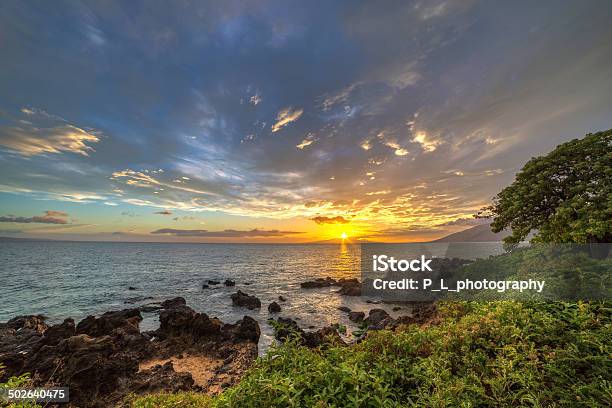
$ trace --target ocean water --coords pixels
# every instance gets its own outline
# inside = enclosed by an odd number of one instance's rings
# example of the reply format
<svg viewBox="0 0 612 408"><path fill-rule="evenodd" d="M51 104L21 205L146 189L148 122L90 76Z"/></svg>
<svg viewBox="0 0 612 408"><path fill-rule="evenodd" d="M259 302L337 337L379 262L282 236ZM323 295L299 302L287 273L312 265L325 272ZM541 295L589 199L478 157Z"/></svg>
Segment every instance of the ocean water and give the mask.
<svg viewBox="0 0 612 408"><path fill-rule="evenodd" d="M353 310L366 312L375 307L385 308L393 317L411 312L406 306L396 313L390 309L395 305L369 304L366 298L341 296L335 293L339 288L301 289L299 283L319 277L347 278L360 277L360 247L356 245L279 245L257 244L189 244L61 242L0 242L0 322L22 314L43 314L53 323L71 317L78 321L88 315L137 306L179 296L185 297L188 305L197 311L220 318L223 322L232 323L247 315L259 320L261 329L260 352L264 352L273 341L273 329L267 322L270 315L266 306L275 300L282 306L282 312L277 315L296 319L302 328L320 328L337 322L347 326L349 339L351 331L357 328L338 307L347 306ZM230 295L238 290L258 296L262 303L262 309L252 311L232 305ZM143 313L142 330L157 328L159 316L155 313ZM209 279L221 281L232 278L237 284L233 287L226 287L222 284L203 289L201 285ZM287 298L286 302L278 301L279 294Z"/></svg>

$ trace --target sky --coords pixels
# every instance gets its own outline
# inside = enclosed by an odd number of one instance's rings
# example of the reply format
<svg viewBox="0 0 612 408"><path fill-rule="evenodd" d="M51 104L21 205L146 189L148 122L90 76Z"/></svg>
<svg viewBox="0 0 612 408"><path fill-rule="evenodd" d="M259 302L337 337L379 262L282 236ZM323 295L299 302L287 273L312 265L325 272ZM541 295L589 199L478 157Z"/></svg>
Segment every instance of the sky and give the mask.
<svg viewBox="0 0 612 408"><path fill-rule="evenodd" d="M5 1L0 7L0 236L87 240L201 242L307 242L337 239L344 233L353 241L429 241L482 222L471 216L493 198L531 157L545 154L562 142L612 127L612 1L302 1L225 1L117 1L75 2Z"/></svg>

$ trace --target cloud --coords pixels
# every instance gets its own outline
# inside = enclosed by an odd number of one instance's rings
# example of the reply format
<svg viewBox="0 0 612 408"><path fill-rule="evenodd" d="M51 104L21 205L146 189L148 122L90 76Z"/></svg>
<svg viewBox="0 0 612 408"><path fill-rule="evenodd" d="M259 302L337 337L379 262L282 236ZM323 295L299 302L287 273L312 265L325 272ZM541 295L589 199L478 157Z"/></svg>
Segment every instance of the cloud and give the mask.
<svg viewBox="0 0 612 408"><path fill-rule="evenodd" d="M258 94L256 94L250 97L250 103L255 106L256 106L263 101L262 97Z"/></svg>
<svg viewBox="0 0 612 408"><path fill-rule="evenodd" d="M163 211L158 211L153 214L164 215L172 215L172 212L168 210L161 210Z"/></svg>
<svg viewBox="0 0 612 408"><path fill-rule="evenodd" d="M439 226L472 226L485 224L489 224L491 221L486 219L482 219L469 217L464 217L466 218L459 218L455 220L443 223L438 225Z"/></svg>
<svg viewBox="0 0 612 408"><path fill-rule="evenodd" d="M341 216L332 217L318 216L311 219L313 221L320 225L329 224L344 224L349 223L349 220L348 220Z"/></svg>
<svg viewBox="0 0 612 408"><path fill-rule="evenodd" d="M314 135L315 134L309 133L306 138L303 139L301 143L296 146L298 149L302 150L306 147L312 144L317 140Z"/></svg>
<svg viewBox="0 0 612 408"><path fill-rule="evenodd" d="M40 216L24 217L18 217L10 215L0 217L0 222L17 223L34 223L57 224L68 224L68 221L64 218L69 215L63 212L55 211L46 211L44 215Z"/></svg>
<svg viewBox="0 0 612 408"><path fill-rule="evenodd" d="M20 127L0 127L0 145L10 150L25 156L32 156L49 153L56 154L64 152L69 152L87 156L94 150L89 144L96 143L101 139L94 133L69 124L63 125L47 128L40 128L29 126L24 128Z"/></svg>
<svg viewBox="0 0 612 408"><path fill-rule="evenodd" d="M261 237L277 237L289 235L300 234L304 232L292 231L270 230L255 229L242 231L238 230L228 229L221 231L195 230L186 230L167 228L159 229L151 232L151 234L161 234L172 235L180 237L200 237L223 238Z"/></svg>
<svg viewBox="0 0 612 408"><path fill-rule="evenodd" d="M428 152L432 152L436 150L437 146L441 143L439 140L435 140L431 139L425 131L418 131L413 138L413 142L420 144L424 151Z"/></svg>
<svg viewBox="0 0 612 408"><path fill-rule="evenodd" d="M48 216L59 217L66 218L64 217L68 217L68 214L64 212L61 211L49 210L44 213Z"/></svg>
<svg viewBox="0 0 612 408"><path fill-rule="evenodd" d="M290 123L298 120L303 113L303 109L293 109L292 106L284 109L279 112L276 119L277 121L272 127L272 132L277 132Z"/></svg>

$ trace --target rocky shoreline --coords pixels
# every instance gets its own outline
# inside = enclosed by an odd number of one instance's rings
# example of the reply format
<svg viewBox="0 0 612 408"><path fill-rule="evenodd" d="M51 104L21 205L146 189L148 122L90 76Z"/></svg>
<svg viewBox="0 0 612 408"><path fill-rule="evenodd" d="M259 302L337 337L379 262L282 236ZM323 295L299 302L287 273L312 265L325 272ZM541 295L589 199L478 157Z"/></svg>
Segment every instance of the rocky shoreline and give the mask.
<svg viewBox="0 0 612 408"><path fill-rule="evenodd" d="M163 301L87 317L76 324L70 317L59 324L49 326L42 315L19 316L0 324L0 364L5 367L0 382L27 372L31 374L35 386L69 386L71 405L87 407L119 406L128 394L140 395L158 392L196 391L215 395L226 387L236 384L258 356L258 343L261 333L259 323L247 315L232 325L193 310L181 296ZM274 329L274 338L281 342L294 339L304 346L314 348L328 344L341 345L361 341L369 330L394 329L403 324L420 323L431 320L435 313L435 305L428 305L415 309L411 315L392 318L384 309L374 308L369 313L352 311L347 307L338 308L347 314L350 321L360 324L360 332L349 343L340 335L347 329L338 323L307 332L293 318L283 317L272 318L282 311L280 304L273 300L267 307L271 316L268 322ZM333 279L328 277L301 283L301 289L320 288L332 286L339 287L337 293L347 296L360 296L362 284L356 279ZM234 306L251 310L262 308L260 299L239 290L230 296ZM159 328L152 331L141 331L139 325L143 318L140 312L155 312L159 314ZM218 285L222 282L210 280L204 285ZM224 286L234 286L235 282L227 280ZM282 296L277 299L282 303L287 300Z"/></svg>
<svg viewBox="0 0 612 408"><path fill-rule="evenodd" d="M138 308L104 313L98 317L90 316L75 324L73 318L52 326L47 325L43 316L20 316L0 324L0 364L5 366L1 382L12 376L30 372L35 386L61 385L70 387L71 405L87 407L104 407L116 405L128 394L144 394L165 391L197 391L214 394L238 381L244 372L257 357L257 344L260 334L259 323L248 316L231 325L192 310L181 297L162 302L159 308L160 328L150 332L141 332L138 325L142 318ZM194 372L185 371L191 365Z"/></svg>

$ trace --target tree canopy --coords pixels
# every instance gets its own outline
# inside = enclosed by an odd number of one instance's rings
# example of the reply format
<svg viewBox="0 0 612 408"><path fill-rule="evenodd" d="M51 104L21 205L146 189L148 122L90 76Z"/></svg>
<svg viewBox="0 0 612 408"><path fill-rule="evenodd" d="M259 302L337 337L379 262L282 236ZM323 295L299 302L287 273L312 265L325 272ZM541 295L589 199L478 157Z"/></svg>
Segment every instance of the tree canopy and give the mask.
<svg viewBox="0 0 612 408"><path fill-rule="evenodd" d="M491 206L484 208L480 216L493 216L492 229L495 233L511 227L512 234L504 239L505 244L514 245L524 240L530 233L534 233L533 241L559 243L577 243L612 242L612 129L588 135L581 139L575 139L557 146L553 151L544 156L532 158L517 175L513 183L496 195Z"/></svg>

